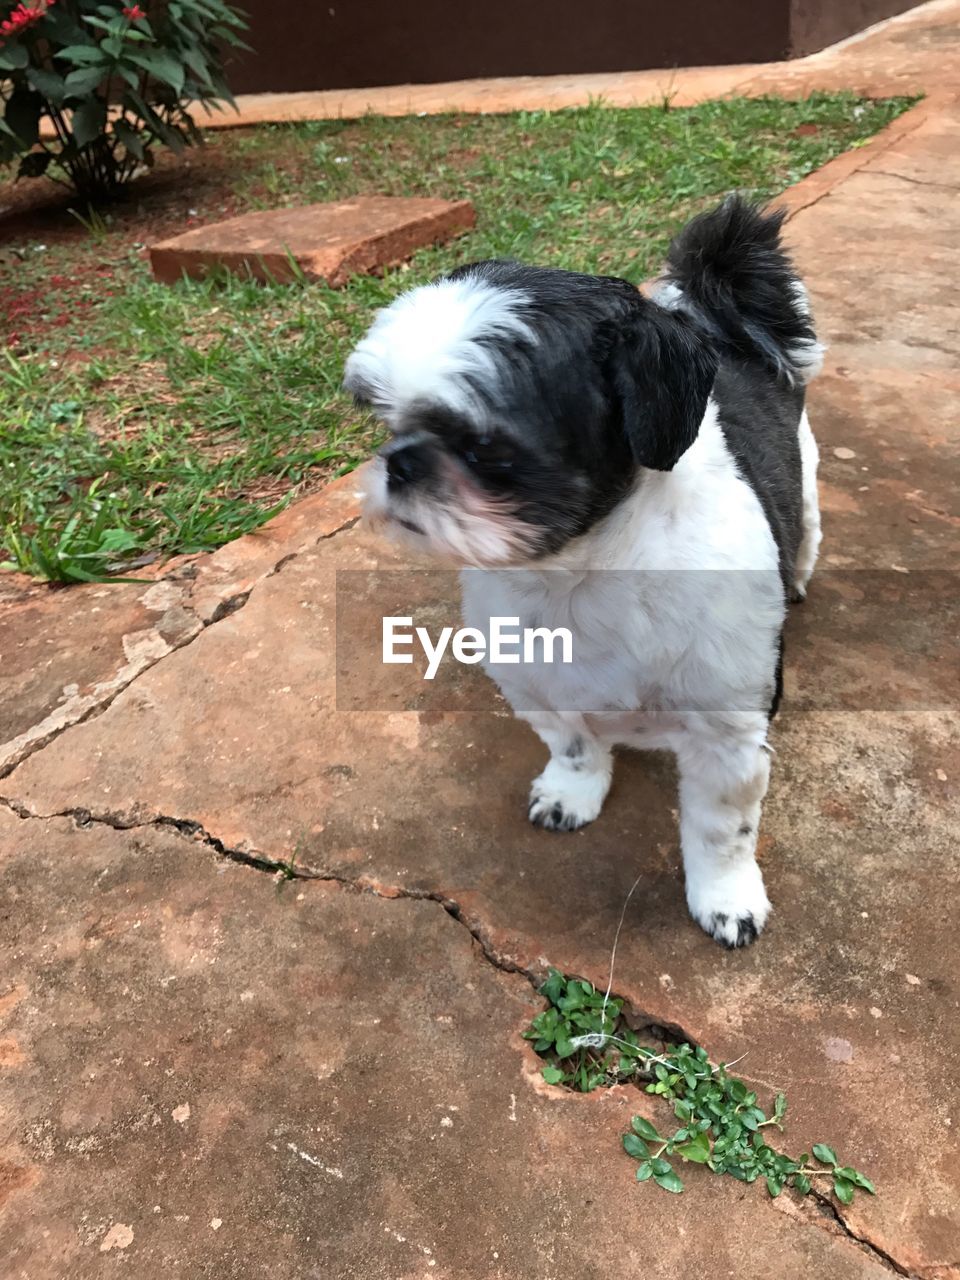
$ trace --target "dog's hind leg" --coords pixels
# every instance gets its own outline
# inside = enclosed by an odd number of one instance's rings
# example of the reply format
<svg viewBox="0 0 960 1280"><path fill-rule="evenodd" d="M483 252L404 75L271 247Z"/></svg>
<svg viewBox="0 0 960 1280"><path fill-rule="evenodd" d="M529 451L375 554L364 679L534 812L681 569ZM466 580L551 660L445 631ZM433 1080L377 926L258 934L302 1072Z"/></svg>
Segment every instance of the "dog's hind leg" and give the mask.
<svg viewBox="0 0 960 1280"><path fill-rule="evenodd" d="M535 825L552 830L574 830L594 820L599 814L610 787L612 775L612 755L609 746L596 738L579 715L548 712L522 713L551 752L551 759L544 770L530 786L529 819Z"/></svg>
<svg viewBox="0 0 960 1280"><path fill-rule="evenodd" d="M793 583L794 599L798 601L805 598L807 586L815 566L822 537L817 485L818 449L805 411L799 423L799 437L802 473L802 538L797 556Z"/></svg>

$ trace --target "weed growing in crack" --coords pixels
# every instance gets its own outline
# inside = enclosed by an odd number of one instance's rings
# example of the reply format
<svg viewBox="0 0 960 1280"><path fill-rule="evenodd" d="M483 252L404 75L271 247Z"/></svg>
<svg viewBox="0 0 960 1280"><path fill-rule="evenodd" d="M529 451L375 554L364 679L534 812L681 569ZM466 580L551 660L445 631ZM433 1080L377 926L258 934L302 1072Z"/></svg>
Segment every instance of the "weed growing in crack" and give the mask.
<svg viewBox="0 0 960 1280"><path fill-rule="evenodd" d="M762 1131L771 1125L782 1132L787 1103L784 1093L777 1093L770 1117L758 1105L758 1095L730 1073L726 1063L710 1063L706 1050L686 1043L659 1052L641 1044L622 1016L623 1000L599 993L590 983L552 970L540 990L550 1003L524 1034L548 1063L541 1071L545 1082L588 1092L605 1083L632 1082L671 1103L680 1127L666 1137L644 1116L635 1116L623 1142L624 1150L637 1161L637 1181L651 1180L665 1190L679 1194L685 1185L670 1160L693 1163L748 1183L764 1178L770 1196L778 1196L786 1185L805 1195L815 1190L815 1178L831 1178L833 1195L843 1204L850 1204L857 1188L876 1194L871 1180L851 1166L841 1166L832 1148L818 1143L808 1152L794 1159L767 1145Z"/></svg>
<svg viewBox="0 0 960 1280"><path fill-rule="evenodd" d="M296 864L300 849L298 845L294 850L288 861L279 861L276 865L275 877L278 896L286 884L298 878Z"/></svg>

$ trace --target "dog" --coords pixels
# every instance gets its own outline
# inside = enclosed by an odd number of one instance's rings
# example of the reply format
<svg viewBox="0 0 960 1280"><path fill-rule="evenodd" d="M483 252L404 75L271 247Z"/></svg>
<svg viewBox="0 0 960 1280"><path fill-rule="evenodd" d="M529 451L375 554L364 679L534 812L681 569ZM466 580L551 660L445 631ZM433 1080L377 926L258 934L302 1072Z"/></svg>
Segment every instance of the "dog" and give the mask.
<svg viewBox="0 0 960 1280"><path fill-rule="evenodd" d="M483 630L491 616L518 618L523 626L569 627L573 638L573 663L487 666L516 714L530 724L550 751L549 763L531 785L528 817L540 827L567 832L597 819L610 787L614 746L670 749L678 762L681 846L689 912L706 932L729 949L752 944L766 923L771 908L756 857L759 819L771 768L767 732L782 692L782 634L788 601L805 595L821 542L816 474L819 454L804 407L805 387L823 362L806 293L780 243L784 211L767 211L736 196L688 223L669 248L664 274L649 298L627 281L495 260L473 263L404 294L380 312L346 363L344 387L382 419L391 436L370 468L364 516L396 541L461 567L464 621Z"/></svg>

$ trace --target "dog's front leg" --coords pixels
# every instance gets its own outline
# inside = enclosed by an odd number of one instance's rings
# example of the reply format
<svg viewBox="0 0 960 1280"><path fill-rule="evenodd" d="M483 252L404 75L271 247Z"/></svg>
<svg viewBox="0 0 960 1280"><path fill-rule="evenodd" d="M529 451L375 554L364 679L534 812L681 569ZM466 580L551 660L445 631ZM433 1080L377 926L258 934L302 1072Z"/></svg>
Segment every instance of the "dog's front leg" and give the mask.
<svg viewBox="0 0 960 1280"><path fill-rule="evenodd" d="M549 749L552 757L543 772L532 782L528 815L532 824L552 830L574 830L594 820L599 814L610 786L612 774L612 757L610 748L589 731L581 715L548 712L521 713Z"/></svg>
<svg viewBox="0 0 960 1280"><path fill-rule="evenodd" d="M691 735L677 752L680 775L680 821L687 901L691 914L706 932L729 949L752 943L765 925L770 906L755 855L761 809L769 778L769 751L761 737L746 742L737 737L710 741Z"/></svg>

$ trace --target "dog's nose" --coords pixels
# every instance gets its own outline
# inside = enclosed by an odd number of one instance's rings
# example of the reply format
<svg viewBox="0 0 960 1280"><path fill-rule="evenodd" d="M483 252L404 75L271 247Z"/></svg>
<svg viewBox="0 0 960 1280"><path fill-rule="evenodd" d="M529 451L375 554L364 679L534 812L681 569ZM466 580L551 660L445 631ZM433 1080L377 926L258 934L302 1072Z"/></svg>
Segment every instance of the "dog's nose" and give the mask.
<svg viewBox="0 0 960 1280"><path fill-rule="evenodd" d="M409 444L398 448L386 454L388 482L394 487L398 487L416 482L425 478L430 472L430 461L426 450L421 445Z"/></svg>

